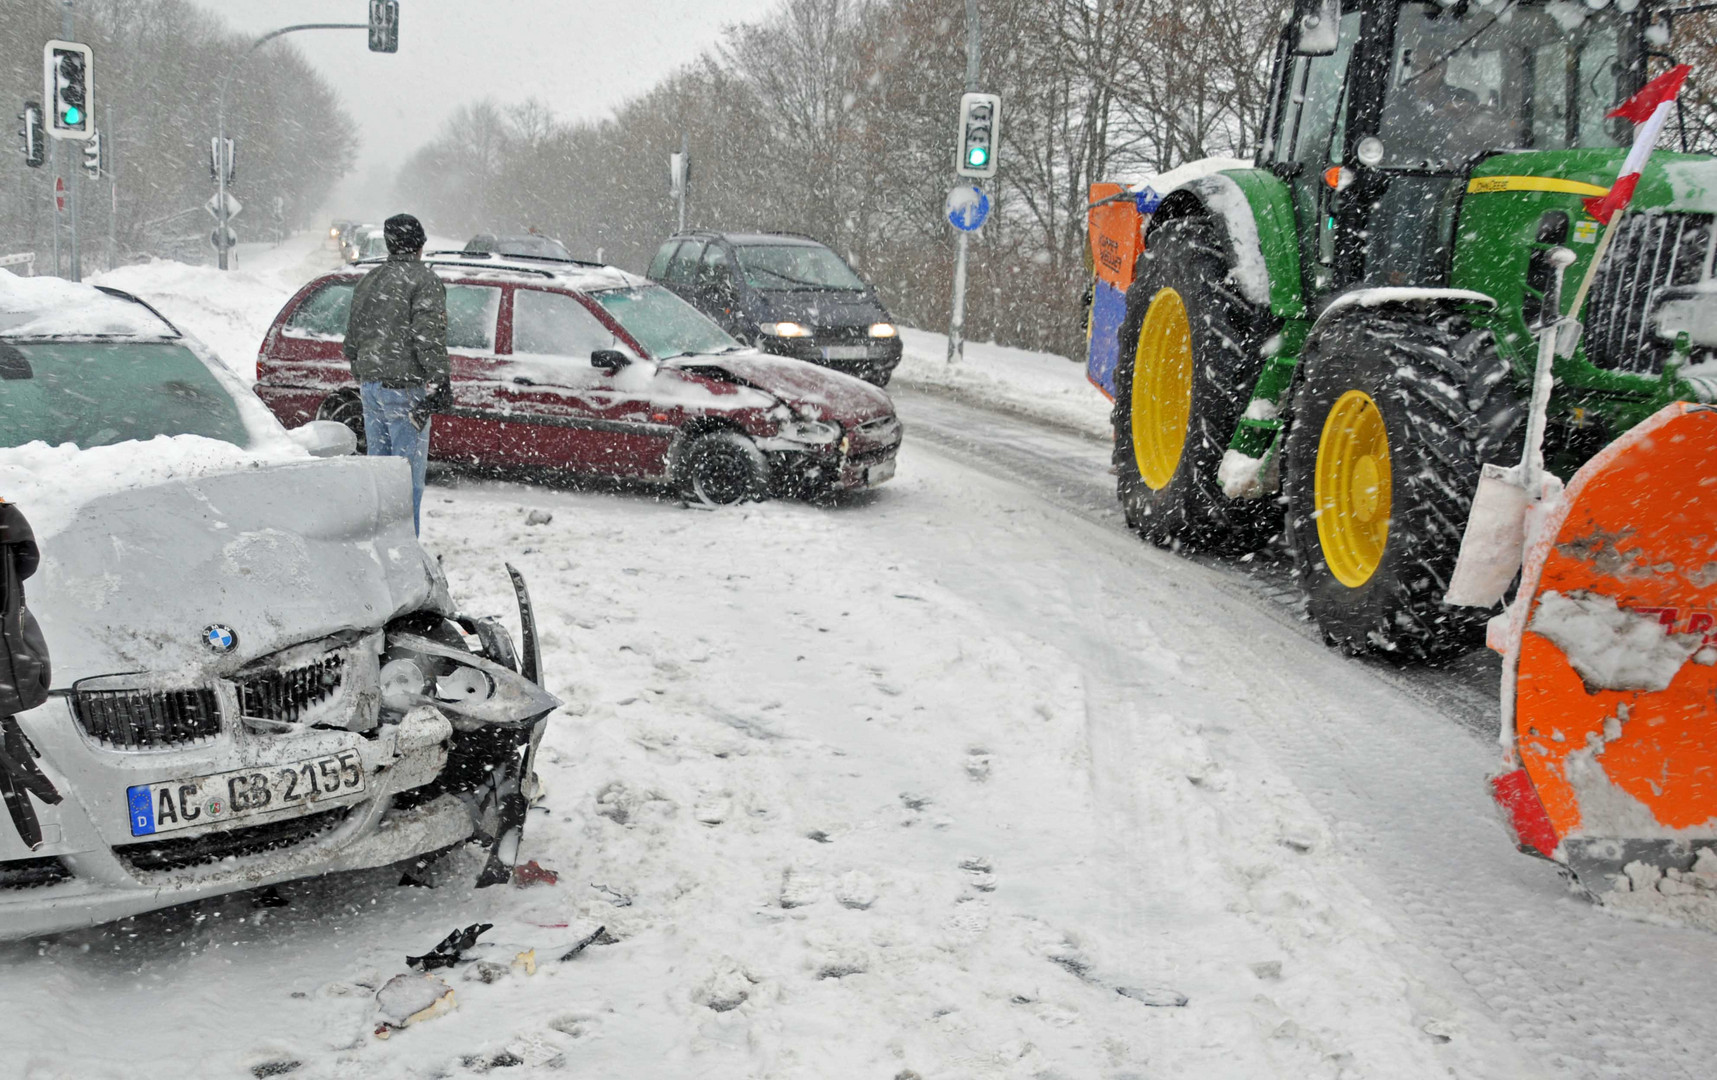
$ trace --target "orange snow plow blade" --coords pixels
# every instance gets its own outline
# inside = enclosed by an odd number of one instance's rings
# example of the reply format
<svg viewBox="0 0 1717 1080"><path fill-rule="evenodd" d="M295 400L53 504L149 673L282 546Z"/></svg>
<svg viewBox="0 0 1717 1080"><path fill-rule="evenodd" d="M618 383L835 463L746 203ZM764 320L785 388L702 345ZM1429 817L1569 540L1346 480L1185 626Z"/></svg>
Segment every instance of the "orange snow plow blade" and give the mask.
<svg viewBox="0 0 1717 1080"><path fill-rule="evenodd" d="M1678 873L1717 866L1717 408L1676 402L1623 435L1575 474L1560 501L1547 506L1524 561L1519 596L1508 615L1504 673L1504 739L1512 742L1514 770L1494 779L1491 786L1522 847L1563 862L1594 891L1631 863Z"/></svg>

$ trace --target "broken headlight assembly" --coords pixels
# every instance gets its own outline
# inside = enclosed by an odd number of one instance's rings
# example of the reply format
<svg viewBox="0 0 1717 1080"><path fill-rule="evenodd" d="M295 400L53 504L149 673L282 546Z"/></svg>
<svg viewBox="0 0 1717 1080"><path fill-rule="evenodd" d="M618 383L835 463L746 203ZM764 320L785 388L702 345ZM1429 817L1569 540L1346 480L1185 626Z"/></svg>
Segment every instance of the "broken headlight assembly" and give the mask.
<svg viewBox="0 0 1717 1080"><path fill-rule="evenodd" d="M469 731L484 726L527 727L555 708L560 702L537 684L500 663L473 653L462 642L455 644L406 630L389 628L380 668L380 699L383 718L398 717L419 706L432 706L445 714L456 730Z"/></svg>

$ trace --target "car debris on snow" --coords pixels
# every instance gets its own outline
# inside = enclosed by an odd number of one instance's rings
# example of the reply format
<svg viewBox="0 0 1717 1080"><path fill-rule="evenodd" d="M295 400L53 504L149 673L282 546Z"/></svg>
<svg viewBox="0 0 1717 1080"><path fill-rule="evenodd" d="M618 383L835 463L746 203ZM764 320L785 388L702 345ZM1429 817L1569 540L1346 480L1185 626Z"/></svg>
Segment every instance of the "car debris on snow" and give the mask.
<svg viewBox="0 0 1717 1080"><path fill-rule="evenodd" d="M375 1031L376 1038L386 1039L393 1031L442 1015L457 1006L453 989L438 977L426 974L403 973L393 977L377 992L376 997L382 1020Z"/></svg>
<svg viewBox="0 0 1717 1080"><path fill-rule="evenodd" d="M492 928L492 923L477 923L451 932L429 952L420 956L407 956L406 963L411 968L429 971L451 966L460 961L464 952L474 946L481 935Z"/></svg>

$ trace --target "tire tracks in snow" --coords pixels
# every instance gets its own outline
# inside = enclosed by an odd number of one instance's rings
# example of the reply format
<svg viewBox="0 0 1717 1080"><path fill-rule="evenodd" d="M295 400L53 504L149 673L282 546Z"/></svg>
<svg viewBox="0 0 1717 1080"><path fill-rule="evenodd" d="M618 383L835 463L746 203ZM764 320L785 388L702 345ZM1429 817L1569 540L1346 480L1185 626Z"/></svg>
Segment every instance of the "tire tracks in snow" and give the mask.
<svg viewBox="0 0 1717 1080"><path fill-rule="evenodd" d="M1286 577L1242 574L1231 565L1183 559L1147 546L1125 529L1108 489L1107 446L1011 416L906 394L902 410L915 439L998 480L1030 489L1047 503L1098 528L1088 543L1135 571L1130 586L1149 612L1178 612L1176 646L1245 663L1257 690L1250 709L1237 711L1231 734L1210 733L1213 750L1244 757L1249 742L1285 773L1328 824L1341 851L1364 866L1353 880L1401 934L1400 952L1455 976L1520 1048L1564 1076L1709 1076L1717 1042L1706 1020L1717 961L1717 940L1703 932L1625 921L1568 895L1551 866L1514 853L1488 805L1482 779L1494 766L1495 686L1481 659L1453 671L1393 670L1345 660L1316 644L1316 634L1281 597ZM1301 640L1267 633L1237 644L1231 630L1260 612ZM1334 684L1348 697L1339 710L1322 705ZM1086 597L1096 611L1112 611L1101 588ZM1121 739L1108 752L1131 753Z"/></svg>

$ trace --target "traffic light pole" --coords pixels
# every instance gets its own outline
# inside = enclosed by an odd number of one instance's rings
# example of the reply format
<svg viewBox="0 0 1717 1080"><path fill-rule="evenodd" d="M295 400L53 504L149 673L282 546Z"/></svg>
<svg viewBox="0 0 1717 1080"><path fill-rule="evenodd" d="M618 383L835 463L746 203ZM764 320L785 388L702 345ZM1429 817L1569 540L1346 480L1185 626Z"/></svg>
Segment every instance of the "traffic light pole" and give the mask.
<svg viewBox="0 0 1717 1080"><path fill-rule="evenodd" d="M357 29L370 31L369 24L330 24L317 23L292 25L272 31L258 38L239 56L234 59L223 77L218 96L217 115L218 132L215 147L215 160L217 179L217 222L216 233L219 270L229 270L229 249L227 238L230 218L227 212L227 183L230 161L227 152L225 120L225 105L228 89L234 76L245 61L262 45L286 34L299 31L327 29Z"/></svg>
<svg viewBox="0 0 1717 1080"><path fill-rule="evenodd" d="M76 282L81 281L81 269L79 239L79 184L75 176L67 183L70 215L69 254L69 280ZM74 41L73 0L63 0L62 23L62 36L65 41ZM56 161L56 176L60 175L60 169L72 155L62 154L60 144L65 140L55 139ZM75 164L75 158L70 164Z"/></svg>
<svg viewBox="0 0 1717 1080"><path fill-rule="evenodd" d="M953 286L952 308L948 344L947 363L952 364L963 361L965 300L967 283L968 232L961 228L958 234ZM979 91L980 64L979 14L976 0L966 0L967 58L966 91L970 93Z"/></svg>

